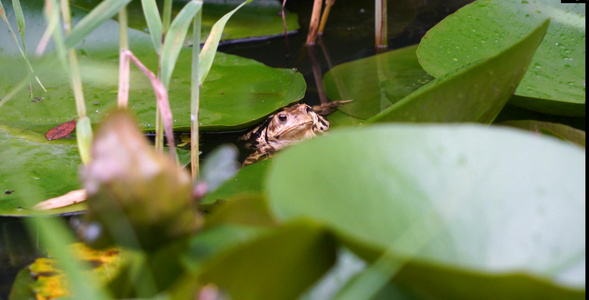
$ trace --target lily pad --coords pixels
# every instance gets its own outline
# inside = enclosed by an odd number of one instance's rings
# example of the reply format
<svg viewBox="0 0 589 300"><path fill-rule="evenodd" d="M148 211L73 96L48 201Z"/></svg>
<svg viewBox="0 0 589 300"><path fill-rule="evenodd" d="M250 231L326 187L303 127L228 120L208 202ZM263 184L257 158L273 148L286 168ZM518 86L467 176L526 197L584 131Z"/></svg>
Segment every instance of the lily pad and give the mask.
<svg viewBox="0 0 589 300"><path fill-rule="evenodd" d="M433 79L419 64L415 53L417 45L400 49L338 65L325 74L323 82L328 97L333 100L354 99L354 102L342 106L338 109L351 116L362 119L366 119L375 115L416 90L420 87Z"/></svg>
<svg viewBox="0 0 589 300"><path fill-rule="evenodd" d="M193 273L198 273L205 267L209 259L238 247L247 243L270 231L268 228L256 226L250 226L239 224L221 224L213 228L209 228L191 238L189 242L188 250L181 256L181 261L186 269Z"/></svg>
<svg viewBox="0 0 589 300"><path fill-rule="evenodd" d="M293 69L274 69L250 59L218 53L208 76L201 90L200 114L201 130L222 130L243 128L252 125L279 108L300 100L304 95L306 85L302 75ZM48 91L44 92L36 88L34 92L36 98L30 99L29 92L24 89L0 108L0 118L7 124L24 127L43 133L51 128L76 116L73 94L65 71L55 63L49 65L40 60L30 62ZM101 25L78 46L80 66L88 114L93 123L98 122L111 108L115 107L118 87L118 36L111 33L119 31L117 22L110 20ZM188 131L190 122L190 74L191 48L185 47L181 52L170 83L169 98L175 121L173 126L180 131ZM135 111L144 130L155 130L155 96L149 81L135 67L131 67L131 77L129 105ZM0 40L0 95L4 96L27 75L24 62L16 56L18 51L13 41L3 34ZM152 70L157 70L157 57L148 34L129 29L130 49ZM41 13L41 6L22 6L27 20L27 39L38 41L45 27ZM76 9L76 17L80 17L84 12Z"/></svg>
<svg viewBox="0 0 589 300"><path fill-rule="evenodd" d="M27 205L22 193L15 186L37 186L44 191L47 198L59 196L76 189L81 189L77 174L80 163L80 157L74 140L59 140L47 141L43 135L13 128L0 124L0 160L2 164L0 171L0 216L19 216L42 213L31 210ZM86 209L84 204L77 204L69 207L52 210L46 214L61 214L75 212ZM29 182L15 182L16 180L25 180Z"/></svg>
<svg viewBox="0 0 589 300"><path fill-rule="evenodd" d="M581 299L585 296L585 151L580 147L552 138L535 135L515 129L474 125L394 125L390 124L363 128L347 128L287 149L275 157L267 177L266 186L271 207L278 218L286 221L298 218L310 218L331 228L349 248L369 261L386 251L402 265L393 280L406 286L418 294L450 299L476 297L493 299L534 298L550 295L561 300L564 296ZM309 156L308 153L330 153L322 156Z"/></svg>
<svg viewBox="0 0 589 300"><path fill-rule="evenodd" d="M226 26L221 40L235 40L251 38L258 38L269 37L283 34L284 31L281 14L281 3L274 0L256 0L240 9L231 19ZM203 6L202 25L201 25L203 41L206 39L214 23L225 14L243 2L244 1L205 1ZM142 9L141 1L133 1L127 6L128 14L128 23L129 27L144 32L148 32L148 28L146 24ZM286 23L288 31L293 31L298 29L298 18L296 14L290 12L286 12ZM71 1L73 6L89 11L102 1L97 0L89 1L85 0L83 1ZM187 3L184 1L174 1L172 5L172 19L182 8ZM162 12L162 8L160 5L160 16Z"/></svg>
<svg viewBox="0 0 589 300"><path fill-rule="evenodd" d="M555 123L538 121L532 120L513 120L499 123L495 123L498 125L510 126L511 127L518 128L534 132L540 134L544 134L562 139L578 145L585 148L585 131L574 128L567 125Z"/></svg>
<svg viewBox="0 0 589 300"><path fill-rule="evenodd" d="M454 14L449 16L429 31L423 38L417 51L417 55L423 68L433 76L438 77L479 60L494 56L503 51L533 28L545 18L551 18L551 23L545 38L540 45L529 69L515 92L516 97L511 103L530 109L546 113L577 116L585 116L585 4L574 4L548 0L525 0L521 1L503 0L480 0L464 7Z"/></svg>
<svg viewBox="0 0 589 300"><path fill-rule="evenodd" d="M270 165L272 160L270 159L249 165L240 169L235 176L224 183L214 192L206 195L201 202L203 204L211 204L219 200L224 200L235 195L245 193L258 193L263 191L262 186L263 179L265 178L266 172Z"/></svg>
<svg viewBox="0 0 589 300"><path fill-rule="evenodd" d="M515 43L495 56L477 62L446 74L432 81L398 102L368 120L370 122L382 122L386 121L407 122L475 122L488 123L492 122L504 106L524 75L538 45L542 40L550 22L546 20L537 27Z"/></svg>
<svg viewBox="0 0 589 300"><path fill-rule="evenodd" d="M257 239L235 248L211 260L199 277L200 282L212 283L218 286L221 291L228 293L231 298L250 299L294 299L301 294L327 271L335 261L335 244L332 238L322 227L310 222L296 221L282 226L273 231Z"/></svg>

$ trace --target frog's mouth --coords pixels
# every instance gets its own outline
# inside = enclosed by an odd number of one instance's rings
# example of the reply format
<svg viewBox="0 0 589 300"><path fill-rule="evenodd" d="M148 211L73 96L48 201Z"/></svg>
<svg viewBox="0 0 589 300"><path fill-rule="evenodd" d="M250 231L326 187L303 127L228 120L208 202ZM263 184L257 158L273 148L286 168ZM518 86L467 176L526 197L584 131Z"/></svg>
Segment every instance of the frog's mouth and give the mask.
<svg viewBox="0 0 589 300"><path fill-rule="evenodd" d="M313 123L312 119L309 121L305 122L293 127L285 128L285 129L278 132L275 136L276 139L298 139L305 135L306 132L309 131Z"/></svg>

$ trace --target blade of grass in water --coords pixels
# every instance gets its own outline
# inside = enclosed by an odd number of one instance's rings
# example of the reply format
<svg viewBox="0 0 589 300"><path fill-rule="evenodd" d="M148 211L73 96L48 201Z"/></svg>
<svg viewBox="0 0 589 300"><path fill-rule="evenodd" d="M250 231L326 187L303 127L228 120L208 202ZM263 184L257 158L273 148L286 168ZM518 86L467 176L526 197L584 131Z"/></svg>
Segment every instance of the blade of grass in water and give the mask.
<svg viewBox="0 0 589 300"><path fill-rule="evenodd" d="M200 103L199 98L200 93L199 64L201 34L202 14L202 9L197 12L193 22L192 53L191 84L191 173L193 181L198 179L200 166L199 165L199 108Z"/></svg>
<svg viewBox="0 0 589 300"><path fill-rule="evenodd" d="M225 15L215 23L205 43L201 53L199 48L200 42L201 22L202 18L200 9L194 20L193 37L193 41L191 85L191 172L193 180L199 178L199 149L198 145L199 129L199 102L200 87L204 81L212 65L221 36L225 25L231 16L244 5L253 0L247 0L233 10Z"/></svg>
<svg viewBox="0 0 589 300"><path fill-rule="evenodd" d="M6 16L4 8L0 0L0 15L6 24L21 54L27 65L28 69L29 77L34 73L34 71L29 61L26 53L25 36L25 24L24 15L21 8L19 0L13 0L13 6L18 25L22 44L22 48L20 45L12 27L9 22ZM38 83L43 90L46 91L39 78L36 75L35 78ZM29 82L29 84L31 91L31 98L33 97L32 86Z"/></svg>
<svg viewBox="0 0 589 300"><path fill-rule="evenodd" d="M62 63L65 72L69 74L66 60L66 50L76 45L97 27L114 16L120 9L132 0L105 0L81 20L77 23L75 28L71 32L64 41L61 30L56 30L60 24L59 11L57 0L47 0L45 3L45 13L48 23L48 27L39 44L36 50L37 55L42 54L48 42L48 37L52 35L55 42L56 52L58 57L58 61ZM0 102L0 108L6 103L23 88L32 77L29 75L19 83L9 92L4 96ZM43 67L49 67L54 66L56 60L52 57L48 57L42 64Z"/></svg>
<svg viewBox="0 0 589 300"><path fill-rule="evenodd" d="M142 0L142 5L143 11L148 28L151 36L152 42L157 53L160 54L161 49L162 33L162 23L157 4L155 0Z"/></svg>
<svg viewBox="0 0 589 300"><path fill-rule="evenodd" d="M76 126L76 137L79 151L83 164L89 164L91 157L90 152L92 137L91 123L86 114L86 110L83 91L82 83L78 66L78 61L75 48L73 48L68 51L70 77L72 84L78 117L78 122ZM72 30L70 7L69 0L61 0L61 10L66 36L70 34Z"/></svg>
<svg viewBox="0 0 589 300"><path fill-rule="evenodd" d="M95 7L90 13L80 20L68 35L65 41L65 47L69 49L75 46L90 34L95 29L101 24L115 16L119 12L121 8L126 6L132 0L105 0Z"/></svg>
<svg viewBox="0 0 589 300"><path fill-rule="evenodd" d="M247 0L231 11L226 14L221 18L214 24L208 37L204 45L200 54L199 70L200 78L200 84L203 83L212 65L216 52L224 27L231 16L244 5L252 1L253 0Z"/></svg>
<svg viewBox="0 0 589 300"><path fill-rule="evenodd" d="M161 72L161 80L165 87L168 88L169 82L177 60L187 34L188 27L195 16L202 8L203 2L191 1L186 4L174 19L167 32L165 38L162 48L162 52L160 60Z"/></svg>
<svg viewBox="0 0 589 300"><path fill-rule="evenodd" d="M156 150L163 151L163 133L162 129L164 125L162 118L162 112L160 112L159 106L156 106L155 134L154 144ZM172 4L172 0L164 0L164 4L162 20L162 44L165 37L170 26L171 18ZM158 77L161 81L161 53L158 68Z"/></svg>

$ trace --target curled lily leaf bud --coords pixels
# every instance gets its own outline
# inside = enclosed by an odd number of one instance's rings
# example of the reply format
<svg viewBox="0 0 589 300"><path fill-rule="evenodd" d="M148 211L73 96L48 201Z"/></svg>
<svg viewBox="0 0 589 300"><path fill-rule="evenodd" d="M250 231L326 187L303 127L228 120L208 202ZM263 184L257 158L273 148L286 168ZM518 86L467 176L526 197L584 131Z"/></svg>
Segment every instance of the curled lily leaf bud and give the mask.
<svg viewBox="0 0 589 300"><path fill-rule="evenodd" d="M156 248L173 239L195 232L202 225L202 217L198 212L192 196L192 182L189 174L163 153L155 152L127 112L120 110L112 112L102 123L95 136L92 148L92 160L82 171L82 179L88 194L88 207L87 222L102 230L99 234L84 235L87 243L99 247L107 246L113 241L123 246L138 247L148 250Z"/></svg>

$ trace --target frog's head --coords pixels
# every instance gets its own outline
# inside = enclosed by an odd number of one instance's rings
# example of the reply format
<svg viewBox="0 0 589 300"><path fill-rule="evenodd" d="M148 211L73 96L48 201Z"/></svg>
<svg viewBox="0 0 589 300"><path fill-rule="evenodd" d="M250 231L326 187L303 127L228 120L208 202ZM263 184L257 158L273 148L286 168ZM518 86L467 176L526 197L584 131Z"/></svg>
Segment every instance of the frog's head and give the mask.
<svg viewBox="0 0 589 300"><path fill-rule="evenodd" d="M286 140L300 140L315 136L316 132L325 132L329 127L329 122L312 109L309 105L303 103L287 107L272 116L268 119L267 134L270 138L277 141Z"/></svg>

